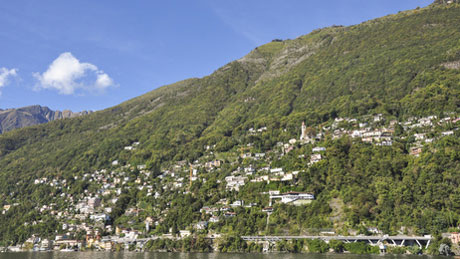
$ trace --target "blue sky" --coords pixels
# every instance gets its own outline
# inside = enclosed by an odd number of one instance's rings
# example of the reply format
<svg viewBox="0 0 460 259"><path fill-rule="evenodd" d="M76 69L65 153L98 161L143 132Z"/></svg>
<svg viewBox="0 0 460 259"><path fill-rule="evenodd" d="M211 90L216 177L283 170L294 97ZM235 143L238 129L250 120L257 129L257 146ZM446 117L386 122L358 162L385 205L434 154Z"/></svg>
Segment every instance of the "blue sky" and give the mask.
<svg viewBox="0 0 460 259"><path fill-rule="evenodd" d="M73 1L51 0L15 0L3 2L0 6L0 69L0 108L15 108L34 104L38 104L61 110L68 109L75 111L104 109L145 93L158 87L188 78L205 76L227 63L243 56L259 45L269 42L274 38L292 39L310 32L315 29L333 25L351 25L404 10L427 6L432 0L267 0L170 0L166 1L150 0L83 0Z"/></svg>

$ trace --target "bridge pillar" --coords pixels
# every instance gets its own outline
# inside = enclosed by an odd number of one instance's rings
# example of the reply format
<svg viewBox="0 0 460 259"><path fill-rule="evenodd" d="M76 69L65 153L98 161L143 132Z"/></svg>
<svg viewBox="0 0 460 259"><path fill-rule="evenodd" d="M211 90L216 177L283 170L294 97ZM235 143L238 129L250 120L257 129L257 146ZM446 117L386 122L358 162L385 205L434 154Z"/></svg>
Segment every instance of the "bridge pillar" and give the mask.
<svg viewBox="0 0 460 259"><path fill-rule="evenodd" d="M265 253L270 251L270 242L266 241L264 241L263 244L263 252Z"/></svg>

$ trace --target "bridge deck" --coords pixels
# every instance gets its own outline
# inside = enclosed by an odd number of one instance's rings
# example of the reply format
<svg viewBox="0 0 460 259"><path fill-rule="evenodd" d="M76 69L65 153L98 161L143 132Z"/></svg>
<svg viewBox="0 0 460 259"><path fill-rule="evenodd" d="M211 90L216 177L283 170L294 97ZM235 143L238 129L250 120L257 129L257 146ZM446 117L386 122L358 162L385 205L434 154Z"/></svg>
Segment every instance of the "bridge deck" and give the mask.
<svg viewBox="0 0 460 259"><path fill-rule="evenodd" d="M406 240L430 241L432 237L418 236L242 236L242 240L259 240L261 241L280 240L307 239L311 239L334 240L343 240L370 241L368 240L374 241L393 240L397 241Z"/></svg>

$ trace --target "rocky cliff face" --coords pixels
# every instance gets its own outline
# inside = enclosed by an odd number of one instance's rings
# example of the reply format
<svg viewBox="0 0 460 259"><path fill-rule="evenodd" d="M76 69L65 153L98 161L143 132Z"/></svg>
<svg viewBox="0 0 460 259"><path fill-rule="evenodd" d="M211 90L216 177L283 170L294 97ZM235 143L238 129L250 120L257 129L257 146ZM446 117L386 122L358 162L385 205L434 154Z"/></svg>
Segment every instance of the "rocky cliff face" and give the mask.
<svg viewBox="0 0 460 259"><path fill-rule="evenodd" d="M55 120L60 119L75 117L91 113L87 111L79 112L75 113L69 110L59 111L54 111L46 107L35 105L33 106L29 106L16 109L12 109L0 110L0 134L17 128L21 128L38 124L44 123Z"/></svg>

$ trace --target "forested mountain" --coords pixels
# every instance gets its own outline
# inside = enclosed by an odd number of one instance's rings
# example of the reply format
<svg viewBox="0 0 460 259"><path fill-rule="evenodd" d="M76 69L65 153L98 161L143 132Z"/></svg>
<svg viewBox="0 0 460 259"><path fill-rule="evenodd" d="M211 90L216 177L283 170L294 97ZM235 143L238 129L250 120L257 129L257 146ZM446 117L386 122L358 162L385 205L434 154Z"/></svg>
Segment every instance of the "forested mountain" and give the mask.
<svg viewBox="0 0 460 259"><path fill-rule="evenodd" d="M439 233L460 224L460 142L455 119L460 113L460 4L437 1L428 7L402 12L348 27L337 26L315 30L309 34L292 40L276 40L256 48L247 55L220 68L207 77L190 79L160 88L114 107L76 118L55 121L5 133L0 136L0 205L17 204L0 217L0 240L23 241L33 233L51 234L63 222L55 214L88 194L99 195L100 186L86 180L84 175L102 169L115 170L118 165L135 168L129 178L133 181L140 177L136 165L150 171L147 184L162 196L155 198L136 188L136 183L120 189L119 197L113 208L111 225L139 225L148 215L161 223L154 231L161 233L186 228L205 217L200 212L201 207L214 205L220 199L257 201L259 208L238 210L238 220L231 219L215 228L222 233L246 234L307 232L312 229L331 228L345 232L375 226L387 233L402 231L413 234ZM238 191L226 191L224 178L236 170L251 165L260 168L268 167L300 172L297 178L288 183L249 183ZM391 146L375 145L355 140L347 135L333 137L333 123L340 122L337 130L347 131L355 121L365 121L378 113L387 119L377 123L376 127L393 127L394 138ZM252 164L240 157L240 152L265 153L269 154L291 139L298 139L303 120L308 127L309 135L323 133L316 144L328 148L322 161L313 165L299 158L311 155L313 145L291 145L292 151L282 150L283 156L273 156L263 164ZM268 198L261 194L273 189L314 193L316 200L309 205L298 207L276 206L267 228L265 213L260 212L261 206L268 206ZM180 161L185 170L181 172L188 182L188 163L198 166L201 181L194 182L189 191L165 187L163 178L158 178ZM418 158L409 154L415 141L414 134L422 134L422 128L404 128L404 122L427 117L435 118L431 128L424 128L423 134L432 139L444 132L453 131L437 141L421 144L422 152ZM224 161L220 170L205 170L204 161L215 159ZM64 186L33 184L42 178L66 180ZM127 208L141 208L145 212L138 214L135 223L125 217ZM54 212L41 213L40 207L52 204ZM249 134L250 129L265 128L260 135ZM450 124L442 124L440 120L448 117Z"/></svg>
<svg viewBox="0 0 460 259"><path fill-rule="evenodd" d="M69 110L62 111L54 111L46 107L44 107L37 105L13 109L8 109L4 110L0 109L0 134L15 129L40 124L59 119L76 117L81 115L85 115L90 113L86 111L75 113Z"/></svg>

